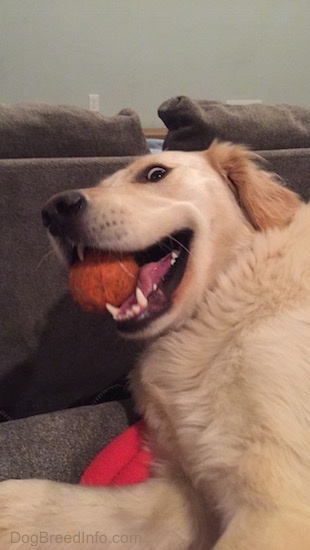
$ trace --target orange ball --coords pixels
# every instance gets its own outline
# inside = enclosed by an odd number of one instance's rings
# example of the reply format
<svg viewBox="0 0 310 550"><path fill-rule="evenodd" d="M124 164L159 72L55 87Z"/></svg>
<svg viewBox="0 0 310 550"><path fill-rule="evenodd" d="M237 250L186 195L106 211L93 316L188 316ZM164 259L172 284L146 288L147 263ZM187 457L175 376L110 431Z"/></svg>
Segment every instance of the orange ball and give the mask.
<svg viewBox="0 0 310 550"><path fill-rule="evenodd" d="M84 310L101 313L105 308L107 302L115 306L120 306L130 295L134 291L139 269L133 257L129 255L117 256L111 253L103 253L99 251L88 252L84 260L75 262L69 271L69 287L73 297L81 306Z"/></svg>

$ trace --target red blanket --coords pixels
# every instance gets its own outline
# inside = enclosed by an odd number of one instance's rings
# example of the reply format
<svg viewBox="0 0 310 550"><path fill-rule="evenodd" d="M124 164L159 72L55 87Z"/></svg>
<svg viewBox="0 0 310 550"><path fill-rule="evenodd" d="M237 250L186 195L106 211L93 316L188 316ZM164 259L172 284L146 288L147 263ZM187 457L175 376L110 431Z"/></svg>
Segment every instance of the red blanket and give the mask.
<svg viewBox="0 0 310 550"><path fill-rule="evenodd" d="M143 441L143 435L144 425L142 420L129 428L115 439L97 455L86 469L81 478L80 483L84 485L103 485L107 486L120 485L124 485L141 482L147 479L150 474L150 468L152 457L150 452Z"/></svg>

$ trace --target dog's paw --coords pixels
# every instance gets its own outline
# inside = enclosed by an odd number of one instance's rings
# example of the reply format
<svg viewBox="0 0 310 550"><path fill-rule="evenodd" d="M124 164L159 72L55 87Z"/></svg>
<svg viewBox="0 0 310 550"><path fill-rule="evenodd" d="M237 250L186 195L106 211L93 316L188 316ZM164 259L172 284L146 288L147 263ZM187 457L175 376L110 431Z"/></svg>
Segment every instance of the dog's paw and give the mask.
<svg viewBox="0 0 310 550"><path fill-rule="evenodd" d="M13 550L26 549L34 546L38 549L43 548L50 548L44 535L52 525L53 519L57 513L53 496L55 492L54 485L59 485L52 482L43 480L8 480L0 483L0 546L1 550Z"/></svg>
<svg viewBox="0 0 310 550"><path fill-rule="evenodd" d="M99 491L76 485L55 482L46 480L31 479L29 480L11 480L0 483L0 550L28 550L32 548L39 550L60 550L64 548L71 550L105 549L116 546L111 545L107 535L103 533L103 525L108 530L110 523L110 514L108 508L106 511Z"/></svg>
<svg viewBox="0 0 310 550"><path fill-rule="evenodd" d="M4 550L15 548L23 548L18 542L22 542L21 535L30 528L28 516L31 505L27 504L27 497L29 492L28 488L29 484L27 481L15 480L8 480L0 483L0 547Z"/></svg>
<svg viewBox="0 0 310 550"><path fill-rule="evenodd" d="M166 522L161 497L167 499L163 490L157 492L151 483L151 492L146 488L139 485L130 489L124 488L116 491L106 488L94 488L34 479L32 480L11 480L0 483L0 550L28 550L32 548L39 550L96 550L115 550L123 548L127 550L154 550L158 548L158 538L162 538L160 548L164 550L185 550L190 544L190 533L191 523L183 513L175 518ZM173 491L171 505L173 510L175 500ZM184 507L181 501L181 512Z"/></svg>

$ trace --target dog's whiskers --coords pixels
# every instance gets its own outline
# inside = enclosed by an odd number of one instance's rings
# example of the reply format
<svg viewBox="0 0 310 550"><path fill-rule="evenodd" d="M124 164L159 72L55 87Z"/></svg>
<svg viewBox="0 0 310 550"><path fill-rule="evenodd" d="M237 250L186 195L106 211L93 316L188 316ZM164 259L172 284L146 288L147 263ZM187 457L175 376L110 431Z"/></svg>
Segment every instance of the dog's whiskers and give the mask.
<svg viewBox="0 0 310 550"><path fill-rule="evenodd" d="M188 247L187 247L180 241L176 238L174 236L170 235L169 238L176 243L188 253L188 255L191 255L191 252Z"/></svg>
<svg viewBox="0 0 310 550"><path fill-rule="evenodd" d="M130 278L134 279L136 278L134 274L130 272L126 266L124 264L122 260L119 260L118 263L121 267L127 274Z"/></svg>
<svg viewBox="0 0 310 550"><path fill-rule="evenodd" d="M45 261L53 256L54 258L55 254L55 251L52 249L49 250L49 251L44 254L38 263L36 267L36 270L38 270Z"/></svg>

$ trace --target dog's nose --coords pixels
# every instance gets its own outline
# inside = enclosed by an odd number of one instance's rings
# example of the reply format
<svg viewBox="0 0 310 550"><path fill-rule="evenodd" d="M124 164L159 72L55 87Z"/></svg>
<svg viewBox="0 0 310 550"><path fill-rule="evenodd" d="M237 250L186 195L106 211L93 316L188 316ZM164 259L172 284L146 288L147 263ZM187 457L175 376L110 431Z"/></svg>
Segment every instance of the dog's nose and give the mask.
<svg viewBox="0 0 310 550"><path fill-rule="evenodd" d="M43 224L50 232L53 236L60 236L70 227L77 217L85 208L87 202L83 194L78 191L65 191L54 196L48 201L42 210L42 218Z"/></svg>

